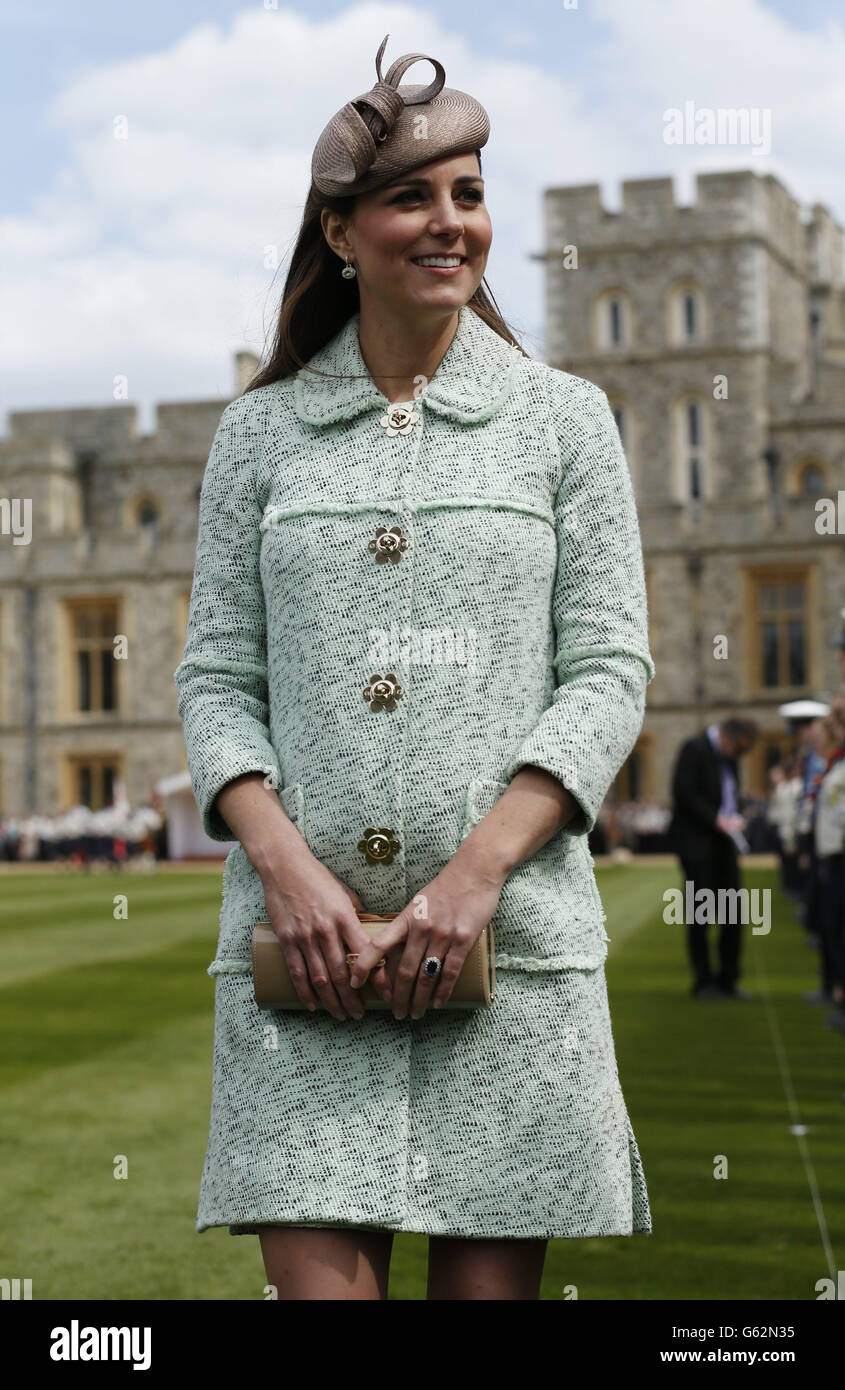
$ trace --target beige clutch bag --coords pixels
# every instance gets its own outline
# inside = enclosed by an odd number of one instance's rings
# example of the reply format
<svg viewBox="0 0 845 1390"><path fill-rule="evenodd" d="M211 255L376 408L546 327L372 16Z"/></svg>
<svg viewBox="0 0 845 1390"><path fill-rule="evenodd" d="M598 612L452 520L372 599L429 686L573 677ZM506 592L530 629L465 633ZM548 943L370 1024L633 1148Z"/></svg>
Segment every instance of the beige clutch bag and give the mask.
<svg viewBox="0 0 845 1390"><path fill-rule="evenodd" d="M307 1010L308 1006L298 996L291 980L282 947L270 924L258 921L253 930L251 949L255 1001L260 1009L298 1009ZM444 1009L469 1009L492 1006L495 989L495 969L493 928L489 925L482 930L465 961ZM391 1010L391 1004L380 996L369 979L358 992L367 1009ZM398 913L383 915L358 912L357 916L367 934L374 935ZM404 941L386 953L386 970L392 984L404 950Z"/></svg>

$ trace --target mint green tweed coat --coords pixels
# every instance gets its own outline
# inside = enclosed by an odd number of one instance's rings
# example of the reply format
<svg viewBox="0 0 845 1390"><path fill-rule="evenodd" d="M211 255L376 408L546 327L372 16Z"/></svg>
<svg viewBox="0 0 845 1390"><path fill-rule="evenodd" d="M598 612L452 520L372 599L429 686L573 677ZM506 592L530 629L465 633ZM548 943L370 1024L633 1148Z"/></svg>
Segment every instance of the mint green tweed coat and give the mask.
<svg viewBox="0 0 845 1390"><path fill-rule="evenodd" d="M258 1011L251 996L249 945L252 926L265 912L261 882L239 843L226 859L217 951L208 971L216 980L215 1053L211 1127L196 1228L225 1224L236 1234L265 1222L363 1226L472 1236L614 1234L651 1230L644 1180L616 1069L603 969L609 940L587 840L607 790L641 730L647 684L652 678L640 536L627 464L606 395L593 384L525 357L464 306L455 338L430 382L398 413L372 383L359 348L357 314L297 375L238 397L223 412L205 472L186 646L175 677L195 798L209 836L232 839L214 801L222 786L245 772L264 773L314 854L376 912L398 911L435 876L524 765L544 768L572 792L579 808L573 821L507 877L495 916L497 996L493 1009L399 1021L381 1012L341 1024L329 1015Z"/></svg>

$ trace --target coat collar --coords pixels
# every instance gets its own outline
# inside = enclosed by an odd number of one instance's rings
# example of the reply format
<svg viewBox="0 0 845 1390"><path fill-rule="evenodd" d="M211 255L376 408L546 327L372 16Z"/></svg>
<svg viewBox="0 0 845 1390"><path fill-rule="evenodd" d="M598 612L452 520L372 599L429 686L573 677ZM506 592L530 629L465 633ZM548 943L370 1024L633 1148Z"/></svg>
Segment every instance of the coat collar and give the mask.
<svg viewBox="0 0 845 1390"><path fill-rule="evenodd" d="M466 305L461 307L457 332L428 385L419 396L430 409L463 423L475 423L485 420L500 408L512 388L518 361L523 355L517 347L508 343ZM360 312L356 312L330 341L311 358L309 364L296 373L295 410L300 419L311 424L327 424L350 418L368 409L386 410L387 398L375 387L362 356L358 334ZM332 376L319 377L308 369L313 367Z"/></svg>

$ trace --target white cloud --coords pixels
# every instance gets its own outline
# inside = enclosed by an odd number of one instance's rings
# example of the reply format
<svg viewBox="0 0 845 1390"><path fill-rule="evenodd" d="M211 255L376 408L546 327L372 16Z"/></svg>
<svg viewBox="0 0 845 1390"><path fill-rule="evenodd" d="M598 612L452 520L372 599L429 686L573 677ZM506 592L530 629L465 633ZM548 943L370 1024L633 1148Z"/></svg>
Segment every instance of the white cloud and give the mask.
<svg viewBox="0 0 845 1390"><path fill-rule="evenodd" d="M595 0L596 18L607 26L606 38L595 55L594 76L603 106L610 95L615 94L609 111L622 138L618 148L627 165L651 174L742 167L775 174L801 202L826 201L835 217L843 212L841 140L845 110L845 28L835 22L815 32L796 29L758 0L710 0L704 5L682 0ZM670 107L682 107L688 99L698 107L769 109L772 122L772 153L769 159L754 154L749 147L667 147L663 141L663 112Z"/></svg>

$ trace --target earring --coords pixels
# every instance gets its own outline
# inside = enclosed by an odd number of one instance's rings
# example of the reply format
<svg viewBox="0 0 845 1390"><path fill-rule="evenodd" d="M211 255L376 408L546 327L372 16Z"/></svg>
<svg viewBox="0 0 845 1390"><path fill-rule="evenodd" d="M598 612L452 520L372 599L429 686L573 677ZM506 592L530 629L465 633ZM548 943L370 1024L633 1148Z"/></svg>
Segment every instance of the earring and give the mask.
<svg viewBox="0 0 845 1390"><path fill-rule="evenodd" d="M348 254L346 257L346 264L341 272L342 277L346 279L351 279L356 277L357 272L354 266L350 265Z"/></svg>

